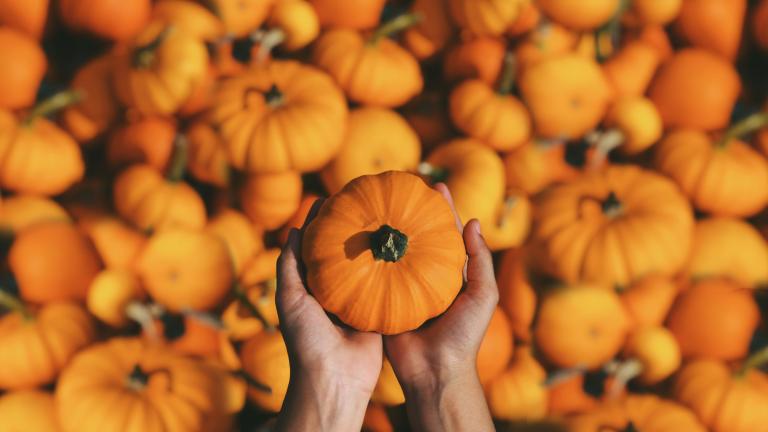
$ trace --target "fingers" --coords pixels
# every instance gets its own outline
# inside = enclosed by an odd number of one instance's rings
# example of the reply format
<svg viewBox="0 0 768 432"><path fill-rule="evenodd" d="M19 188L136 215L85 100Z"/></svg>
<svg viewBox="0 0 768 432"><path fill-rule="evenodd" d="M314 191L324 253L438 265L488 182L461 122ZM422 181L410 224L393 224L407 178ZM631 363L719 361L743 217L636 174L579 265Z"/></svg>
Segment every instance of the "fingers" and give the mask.
<svg viewBox="0 0 768 432"><path fill-rule="evenodd" d="M443 183L438 183L433 187L444 197L448 203L454 215L457 228L461 233L464 228L459 216L455 208L455 205L450 191L447 186Z"/></svg>
<svg viewBox="0 0 768 432"><path fill-rule="evenodd" d="M321 307L313 297L308 294L305 287L299 271L301 238L299 230L292 229L279 257L277 265L277 282L276 299L278 314L281 324L290 327L299 315L305 313L325 315Z"/></svg>
<svg viewBox="0 0 768 432"><path fill-rule="evenodd" d="M467 284L466 288L467 294L485 302L492 303L494 306L498 301L498 291L494 273L492 255L483 238L480 231L480 224L475 218L468 223L463 232L464 241L468 256L467 271Z"/></svg>

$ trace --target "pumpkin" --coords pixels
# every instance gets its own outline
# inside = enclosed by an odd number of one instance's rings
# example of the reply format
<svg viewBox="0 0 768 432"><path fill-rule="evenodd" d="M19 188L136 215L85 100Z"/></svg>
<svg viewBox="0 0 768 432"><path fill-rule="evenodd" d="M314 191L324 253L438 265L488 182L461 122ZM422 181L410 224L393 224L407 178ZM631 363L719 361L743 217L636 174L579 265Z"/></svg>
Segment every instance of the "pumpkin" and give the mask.
<svg viewBox="0 0 768 432"><path fill-rule="evenodd" d="M215 324L191 315L175 315L165 313L156 325L160 330L162 337L161 342L171 350L178 353L191 356L206 357L212 359L218 359L225 334ZM153 341L152 335L144 333L148 340Z"/></svg>
<svg viewBox="0 0 768 432"><path fill-rule="evenodd" d="M231 415L240 410L243 404L242 385L215 366L176 354L161 346L147 344L138 339L114 338L104 343L93 346L76 356L61 375L55 394L57 409L63 432L92 432L106 430L118 432L136 430L151 432L173 429L210 432L225 429Z"/></svg>
<svg viewBox="0 0 768 432"><path fill-rule="evenodd" d="M249 176L240 194L240 199L244 212L254 224L267 230L272 230L280 227L295 213L299 206L302 193L302 179L298 173L290 171L277 174L257 174Z"/></svg>
<svg viewBox="0 0 768 432"><path fill-rule="evenodd" d="M3 429L9 432L18 431L43 432L56 432L60 431L58 423L54 399L52 394L38 390L21 390L7 393L0 398L0 416L3 420Z"/></svg>
<svg viewBox="0 0 768 432"><path fill-rule="evenodd" d="M292 228L299 229L302 227L312 207L320 197L317 195L309 193L302 198L299 206L295 213L291 217L280 231L278 237L280 244L286 244Z"/></svg>
<svg viewBox="0 0 768 432"><path fill-rule="evenodd" d="M525 342L530 342L531 336L531 326L535 317L537 295L528 277L528 271L524 261L524 251L519 248L511 248L504 252L498 266L496 275L499 294L499 305L507 316L515 339Z"/></svg>
<svg viewBox="0 0 768 432"><path fill-rule="evenodd" d="M196 191L187 184L175 178L165 179L153 168L144 164L132 166L120 173L115 181L113 189L113 197L115 208L120 216L139 229L146 231L157 231L175 227L202 228L206 222L206 211L203 201Z"/></svg>
<svg viewBox="0 0 768 432"><path fill-rule="evenodd" d="M651 83L653 78L661 63L661 59L657 50L650 44L642 40L632 40L623 45L618 51L603 63L602 68L617 98L633 97L637 98L644 95Z"/></svg>
<svg viewBox="0 0 768 432"><path fill-rule="evenodd" d="M582 373L578 373L571 376L553 383L548 383L548 414L551 416L560 416L584 413L594 410L598 403L597 399L585 391L586 384L585 375Z"/></svg>
<svg viewBox="0 0 768 432"><path fill-rule="evenodd" d="M533 2L529 2L523 4L516 20L513 21L508 27L505 34L510 37L518 37L534 30L542 21L542 15L537 5Z"/></svg>
<svg viewBox="0 0 768 432"><path fill-rule="evenodd" d="M78 225L90 240L106 268L111 269L131 269L138 255L146 242L146 237L117 217L101 214L86 216L78 216Z"/></svg>
<svg viewBox="0 0 768 432"><path fill-rule="evenodd" d="M481 220L487 220L495 214L504 198L504 167L499 156L486 145L476 140L468 139L458 139L441 145L428 156L426 163L422 163L419 168L419 172L435 182L444 182L451 192L456 210L461 220L465 223L474 218Z"/></svg>
<svg viewBox="0 0 768 432"><path fill-rule="evenodd" d="M197 180L221 188L229 185L231 175L226 148L220 137L208 122L198 121L193 124L186 130L185 135L188 141L188 152L187 171Z"/></svg>
<svg viewBox="0 0 768 432"><path fill-rule="evenodd" d="M694 413L674 402L651 395L631 395L621 399L608 401L598 406L591 412L580 415L568 420L568 430L574 432L612 431L643 430L661 432L689 431L694 432L703 432L707 430L699 421Z"/></svg>
<svg viewBox="0 0 768 432"><path fill-rule="evenodd" d="M515 57L519 65L521 71L543 60L565 54L571 52L575 49L578 42L578 35L564 27L554 22L544 22L532 29L528 34L524 35L519 43L514 50Z"/></svg>
<svg viewBox="0 0 768 432"><path fill-rule="evenodd" d="M636 281L619 295L635 329L647 326L659 326L663 324L679 290L676 284L669 278L656 275L649 275Z"/></svg>
<svg viewBox="0 0 768 432"><path fill-rule="evenodd" d="M49 0L31 0L26 2L20 3L14 0L4 0L0 2L0 25L5 25L22 32L37 40L42 39L48 15L49 5Z"/></svg>
<svg viewBox="0 0 768 432"><path fill-rule="evenodd" d="M698 221L695 227L692 250L687 269L687 273L694 279L701 279L709 277L724 277L732 279L747 287L761 286L768 283L768 245L758 230L748 223L739 219L727 218L711 218Z"/></svg>
<svg viewBox="0 0 768 432"><path fill-rule="evenodd" d="M212 9L223 23L227 35L236 39L242 38L249 35L260 27L267 18L269 13L275 4L276 0L207 0L210 9Z"/></svg>
<svg viewBox="0 0 768 432"><path fill-rule="evenodd" d="M768 413L761 409L768 401L768 376L750 364L749 360L738 370L734 372L724 363L709 358L688 363L677 376L673 390L674 397L693 411L710 430L717 432L744 432L758 430L768 421Z"/></svg>
<svg viewBox="0 0 768 432"><path fill-rule="evenodd" d="M0 30L0 49L5 54L0 59L0 109L16 109L29 107L34 104L38 90L47 68L47 59L42 49L33 38L17 30L2 26Z"/></svg>
<svg viewBox="0 0 768 432"><path fill-rule="evenodd" d="M266 388L252 386L248 387L248 398L262 410L273 412L279 412L286 394L290 378L290 369L288 353L283 337L277 330L259 333L244 343L240 351L240 357L245 371L257 382L263 384Z"/></svg>
<svg viewBox="0 0 768 432"><path fill-rule="evenodd" d="M585 285L559 288L542 299L534 326L533 337L539 351L556 366L567 368L582 367L586 369L594 369L598 368L615 356L621 348L629 328L629 320L617 295L612 290L598 286Z"/></svg>
<svg viewBox="0 0 768 432"><path fill-rule="evenodd" d="M405 396L389 360L385 357L382 365L382 369L375 387L371 396L371 402L387 406L396 406L405 403Z"/></svg>
<svg viewBox="0 0 768 432"><path fill-rule="evenodd" d="M181 29L185 32L193 34L201 40L211 41L224 36L224 23L220 20L207 8L195 2L186 0L162 0L155 3L152 12L152 19L164 22L166 26L172 26Z"/></svg>
<svg viewBox="0 0 768 432"><path fill-rule="evenodd" d="M384 407L374 404L369 404L366 410L362 427L362 432L394 432L393 426Z"/></svg>
<svg viewBox="0 0 768 432"><path fill-rule="evenodd" d="M274 6L266 23L272 28L277 29L282 34L280 46L288 51L297 51L307 46L317 38L320 32L320 26L319 19L313 7L309 3L304 0L280 0Z"/></svg>
<svg viewBox="0 0 768 432"><path fill-rule="evenodd" d="M69 221L70 218L65 209L55 202L46 198L30 195L13 195L0 201L0 232L5 231L12 233L20 232L26 228L42 222L53 221Z"/></svg>
<svg viewBox="0 0 768 432"><path fill-rule="evenodd" d="M108 1L100 0L59 0L58 5L58 11L63 23L72 30L89 33L99 37L118 41L127 39L138 33L146 24L150 17L151 7L151 0Z"/></svg>
<svg viewBox="0 0 768 432"><path fill-rule="evenodd" d="M649 89L649 96L658 109L666 128L693 128L708 131L721 129L727 126L734 105L741 91L740 77L734 67L725 59L702 49L688 48L677 52L661 66ZM712 86L711 82L717 82L718 86Z"/></svg>
<svg viewBox="0 0 768 432"><path fill-rule="evenodd" d="M693 129L679 129L668 134L658 145L655 157L655 167L662 173L672 178L689 198L696 208L716 216L729 216L742 217L755 215L768 204L768 161L758 152L737 137L727 134L722 138L714 141L702 131Z"/></svg>
<svg viewBox="0 0 768 432"><path fill-rule="evenodd" d="M497 212L487 219L479 221L483 228L483 234L489 249L494 252L522 245L527 238L531 227L532 204L526 195L518 191L510 190L502 202L498 206Z"/></svg>
<svg viewBox="0 0 768 432"><path fill-rule="evenodd" d="M181 312L189 309L200 311L208 310L218 305L230 290L233 280L233 264L225 243L212 233L182 229L171 229L154 235L148 242L136 264L136 271L143 285L152 298L173 312Z"/></svg>
<svg viewBox="0 0 768 432"><path fill-rule="evenodd" d="M607 110L611 97L611 91L608 81L596 62L576 54L566 54L543 60L531 66L523 72L520 83L520 90L532 116L535 131L540 137L560 139L577 139L597 126Z"/></svg>
<svg viewBox="0 0 768 432"><path fill-rule="evenodd" d="M77 98L74 93L60 93L37 106L31 113L20 119L8 111L0 110L0 156L0 187L21 193L50 196L62 193L83 177L85 168L80 149L76 141L52 122L42 117L70 103Z"/></svg>
<svg viewBox="0 0 768 432"><path fill-rule="evenodd" d="M675 52L673 48L672 43L665 27L658 25L648 25L639 29L629 36L634 40L641 41L647 44L655 50L659 58L662 62L670 59Z"/></svg>
<svg viewBox="0 0 768 432"><path fill-rule="evenodd" d="M420 22L413 27L406 30L403 35L403 43L414 55L418 59L423 60L431 57L445 48L451 39L455 29L449 13L442 0L415 0L411 7L411 12L420 15L422 18Z"/></svg>
<svg viewBox="0 0 768 432"><path fill-rule="evenodd" d="M350 113L346 135L340 151L320 174L327 191L332 194L338 192L350 181L362 175L375 174L390 170L415 171L421 159L421 150L419 138L407 122L396 112L382 108L365 107L354 110Z"/></svg>
<svg viewBox="0 0 768 432"><path fill-rule="evenodd" d="M663 326L646 326L633 331L627 338L623 351L623 355L627 362L616 372L616 379L622 384L636 377L644 385L652 385L660 382L667 378L677 371L681 364L681 351L673 334Z"/></svg>
<svg viewBox="0 0 768 432"><path fill-rule="evenodd" d="M125 124L117 129L111 134L107 147L107 158L112 166L122 166L137 163L147 164L159 171L164 171L167 167L173 153L177 132L175 121L171 118L155 117L147 117L134 122Z"/></svg>
<svg viewBox="0 0 768 432"><path fill-rule="evenodd" d="M194 35L172 26L165 26L160 22L154 22L146 27L128 43L120 46L116 52L113 83L118 99L125 105L144 115L166 115L174 113L183 105L205 78L209 59L204 43Z"/></svg>
<svg viewBox="0 0 768 432"><path fill-rule="evenodd" d="M44 303L63 300L83 300L93 279L101 269L99 258L91 243L73 224L63 221L50 221L37 224L17 233L8 255L8 264L18 284L20 294L24 300L35 303Z"/></svg>
<svg viewBox="0 0 768 432"><path fill-rule="evenodd" d="M88 62L76 72L70 86L74 90L80 92L83 96L81 101L64 109L61 115L61 121L66 130L79 142L90 142L108 130L116 122L118 115L118 103L112 87L113 59L111 55L104 55Z"/></svg>
<svg viewBox="0 0 768 432"><path fill-rule="evenodd" d="M669 0L665 2L660 2L653 0L634 0L623 18L624 22L637 25L667 25L677 18L681 11L684 0Z"/></svg>
<svg viewBox="0 0 768 432"><path fill-rule="evenodd" d="M613 144L619 146L623 153L631 155L637 154L645 150L654 144L661 138L663 131L662 120L658 111L651 101L643 97L628 97L618 99L610 108L606 115L605 124L609 131L604 134L601 141L596 144L599 150L612 148L608 134L612 132L618 135L620 144Z"/></svg>
<svg viewBox="0 0 768 432"><path fill-rule="evenodd" d="M223 82L215 96L211 113L212 125L218 130L227 149L229 161L235 168L252 173L276 173L292 170L304 172L318 170L332 158L341 146L347 117L347 106L342 94L328 76L314 68L291 61L273 61L253 68L243 74Z"/></svg>
<svg viewBox="0 0 768 432"><path fill-rule="evenodd" d="M554 143L537 140L531 140L513 151L505 155L503 160L506 174L506 184L509 189L519 190L529 195L534 195L540 192L552 184L573 178L577 175L577 171L566 162L566 147L564 143Z"/></svg>
<svg viewBox="0 0 768 432"><path fill-rule="evenodd" d="M729 1L711 0L685 0L675 23L675 30L687 41L694 46L709 50L724 57L730 61L735 59L739 51L747 6L747 0L733 0Z"/></svg>
<svg viewBox="0 0 768 432"><path fill-rule="evenodd" d="M142 300L145 295L136 277L132 272L125 270L104 270L95 277L90 286L87 295L86 304L89 312L101 321L115 328L126 327L135 316L131 310L138 301Z"/></svg>
<svg viewBox="0 0 768 432"><path fill-rule="evenodd" d="M373 34L367 36L349 29L333 29L323 34L316 42L312 56L312 62L329 73L350 100L364 105L391 108L402 106L422 91L424 82L419 64L412 54L389 37L393 33L411 26L418 21L413 15L402 15L379 27Z"/></svg>
<svg viewBox="0 0 768 432"><path fill-rule="evenodd" d="M537 0L536 4L544 14L553 20L577 31L588 31L596 29L609 21L619 9L620 0Z"/></svg>
<svg viewBox="0 0 768 432"><path fill-rule="evenodd" d="M477 35L502 35L510 24L516 20L527 1L522 0L448 0L448 8L453 18L459 26Z"/></svg>
<svg viewBox="0 0 768 432"><path fill-rule="evenodd" d="M495 418L501 420L529 421L543 419L547 413L547 389L544 383L546 376L546 371L534 358L531 348L526 346L518 349L509 368L485 386L485 392L491 414Z"/></svg>
<svg viewBox="0 0 768 432"><path fill-rule="evenodd" d="M768 25L765 24L768 23L768 1L762 1L758 2L756 7L752 13L752 32L759 47L763 50L768 50Z"/></svg>
<svg viewBox="0 0 768 432"><path fill-rule="evenodd" d="M276 248L267 250L254 256L248 261L235 289L235 299L222 311L221 320L229 337L234 340L240 341L248 339L265 329L272 330L278 325L279 321L276 306L276 266L281 250Z"/></svg>
<svg viewBox="0 0 768 432"><path fill-rule="evenodd" d="M506 45L501 38L486 36L477 36L460 41L446 52L443 59L443 74L446 80L450 82L472 79L479 79L489 85L494 85L501 73L503 67L506 50Z"/></svg>
<svg viewBox="0 0 768 432"><path fill-rule="evenodd" d="M689 204L672 182L657 174L630 165L609 167L601 171L587 174L566 184L555 186L538 196L534 203L534 224L532 232L533 251L541 269L552 275L568 282L587 281L601 282L625 286L633 281L650 274L671 275L682 269L690 249L693 227L693 217Z"/></svg>
<svg viewBox="0 0 768 432"><path fill-rule="evenodd" d="M226 208L221 211L209 221L206 229L220 238L226 245L229 251L234 267L234 274L240 275L247 262L255 255L264 250L264 245L261 230L252 225L246 216L235 210Z"/></svg>
<svg viewBox="0 0 768 432"><path fill-rule="evenodd" d="M350 182L342 191L325 201L317 216L307 228L303 238L302 254L306 269L306 279L309 289L323 307L349 325L361 331L373 331L385 334L396 334L415 329L427 320L443 313L453 301L462 286L462 272L466 254L461 235L456 228L456 220L445 199L416 176L400 172L387 172L373 176L363 176ZM418 277L411 272L418 266ZM382 286L376 281L390 281ZM402 305L395 309L387 305Z"/></svg>
<svg viewBox="0 0 768 432"><path fill-rule="evenodd" d="M321 23L324 28L345 28L361 30L373 28L378 24L386 2L386 0L360 0L353 2L342 0L309 0L317 13Z"/></svg>
<svg viewBox="0 0 768 432"><path fill-rule="evenodd" d="M33 388L53 382L75 353L95 341L95 331L93 322L83 307L72 302L53 302L33 311L28 309L18 300L12 298L7 294L0 291L0 302L4 306L13 308L13 312L0 316L0 342L4 348L0 352L0 389L8 390Z"/></svg>
<svg viewBox="0 0 768 432"><path fill-rule="evenodd" d="M509 363L512 357L514 344L511 324L505 313L501 308L497 307L494 312L478 351L476 366L479 378L481 383L487 383L493 380L506 370Z"/></svg>
<svg viewBox="0 0 768 432"><path fill-rule="evenodd" d="M736 360L743 357L747 354L752 336L760 321L759 310L750 290L730 281L717 279L708 279L696 283L683 292L676 300L667 318L666 325L675 336L679 343L682 355L686 358L709 358L725 360Z"/></svg>

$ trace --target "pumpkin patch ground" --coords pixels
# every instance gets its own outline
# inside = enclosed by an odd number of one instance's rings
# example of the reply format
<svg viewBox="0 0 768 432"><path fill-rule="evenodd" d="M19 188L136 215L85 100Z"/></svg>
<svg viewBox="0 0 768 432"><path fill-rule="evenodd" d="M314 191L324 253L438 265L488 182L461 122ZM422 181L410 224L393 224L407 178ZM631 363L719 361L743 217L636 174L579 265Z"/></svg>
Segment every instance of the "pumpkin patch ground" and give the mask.
<svg viewBox="0 0 768 432"><path fill-rule="evenodd" d="M460 226L476 218L493 257L499 299L473 364L497 430L760 432L768 425L768 0L0 0L0 431L126 432L271 430L296 375L289 325L281 321L277 269L282 247L292 244L307 291L342 332L379 333L386 338L429 326L446 313L465 290L467 252ZM385 356L371 399L360 400L362 431L408 431L407 388L399 382L396 358Z"/></svg>

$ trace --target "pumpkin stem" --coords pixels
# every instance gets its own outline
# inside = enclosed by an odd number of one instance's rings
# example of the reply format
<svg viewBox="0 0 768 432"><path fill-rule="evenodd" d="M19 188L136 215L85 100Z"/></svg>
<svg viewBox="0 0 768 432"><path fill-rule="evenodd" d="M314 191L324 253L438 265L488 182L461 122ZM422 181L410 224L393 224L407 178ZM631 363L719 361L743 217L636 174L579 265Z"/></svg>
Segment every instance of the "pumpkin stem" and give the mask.
<svg viewBox="0 0 768 432"><path fill-rule="evenodd" d="M32 124L38 118L51 115L67 107L77 103L83 99L83 95L81 92L73 90L66 90L55 94L52 96L36 105L26 117L23 122L27 126Z"/></svg>
<svg viewBox="0 0 768 432"><path fill-rule="evenodd" d="M154 319L156 317L154 312L151 307L138 301L132 301L126 306L125 311L126 316L132 320L137 322L148 337L153 340L157 340L159 337L159 333L156 325Z"/></svg>
<svg viewBox="0 0 768 432"><path fill-rule="evenodd" d="M517 60L513 52L506 52L504 59L504 64L497 91L501 95L509 95L513 90L517 73Z"/></svg>
<svg viewBox="0 0 768 432"><path fill-rule="evenodd" d="M421 22L423 18L421 14L415 13L409 13L400 15L385 23L375 30L375 31L371 36L368 44L375 45L385 38L407 29Z"/></svg>
<svg viewBox="0 0 768 432"><path fill-rule="evenodd" d="M370 246L375 259L378 260L383 260L387 262L398 262L405 254L408 247L408 236L386 224L370 235Z"/></svg>
<svg viewBox="0 0 768 432"><path fill-rule="evenodd" d="M275 328L263 315L253 303L248 296L246 290L241 287L240 285L236 285L234 289L234 295L238 302L244 307L248 310L248 312L260 322L261 322L266 330L271 331L275 329Z"/></svg>
<svg viewBox="0 0 768 432"><path fill-rule="evenodd" d="M746 376L748 372L752 369L761 367L768 364L768 347L766 347L753 354L748 357L736 373L736 377L742 378Z"/></svg>
<svg viewBox="0 0 768 432"><path fill-rule="evenodd" d="M595 52L597 61L601 63L608 59L620 42L621 34L621 20L626 11L628 10L631 4L631 0L620 0L619 5L613 17L602 27L597 30L594 35L595 43ZM604 37L608 37L610 42L611 51L607 53L603 51L602 41Z"/></svg>
<svg viewBox="0 0 768 432"><path fill-rule="evenodd" d="M590 134L587 138L588 143L595 147L596 151L595 157L590 161L593 169L602 166L611 152L626 142L626 136L620 129L614 128L601 133Z"/></svg>
<svg viewBox="0 0 768 432"><path fill-rule="evenodd" d="M174 148L173 153L166 177L169 182L178 182L182 181L185 175L188 162L188 139L183 135L177 135L177 136L174 142Z"/></svg>
<svg viewBox="0 0 768 432"><path fill-rule="evenodd" d="M618 199L615 193L611 191L606 199L603 201L601 206L603 214L607 217L612 219L622 215L624 210L623 205Z"/></svg>
<svg viewBox="0 0 768 432"><path fill-rule="evenodd" d="M214 315L206 312L193 309L189 308L186 308L181 311L182 315L188 317L214 329L219 330L223 330L224 326L222 322Z"/></svg>
<svg viewBox="0 0 768 432"><path fill-rule="evenodd" d="M255 61L257 63L261 63L268 59L272 51L278 46L286 40L287 36L284 30L280 28L275 28L267 30L258 30L252 33L250 36L251 41L259 45L256 52Z"/></svg>
<svg viewBox="0 0 768 432"><path fill-rule="evenodd" d="M234 376L244 380L248 386L252 387L261 392L268 394L272 394L272 388L258 381L254 378L247 372L241 369L242 370L233 371L232 373Z"/></svg>
<svg viewBox="0 0 768 432"><path fill-rule="evenodd" d="M551 374L547 376L546 380L543 383L545 387L549 388L553 387L574 377L583 374L587 371L587 367L579 365L571 368L558 370Z"/></svg>
<svg viewBox="0 0 768 432"><path fill-rule="evenodd" d="M34 319L33 315L23 302L17 297L10 293L0 287L0 307L4 308L12 312L18 313L22 316L25 321L30 321Z"/></svg>
<svg viewBox="0 0 768 432"><path fill-rule="evenodd" d="M126 384L128 388L135 391L139 391L144 389L147 385L149 381L149 374L145 373L138 364L136 364L127 378Z"/></svg>
<svg viewBox="0 0 768 432"><path fill-rule="evenodd" d="M513 195L506 198L505 199L502 206L502 209L497 220L497 227L503 228L508 218L517 205L519 198Z"/></svg>
<svg viewBox="0 0 768 432"><path fill-rule="evenodd" d="M270 88L264 95L267 105L273 108L277 108L281 106L285 103L285 99L283 94L275 83Z"/></svg>
<svg viewBox="0 0 768 432"><path fill-rule="evenodd" d="M427 162L423 162L418 165L417 172L421 175L427 177L431 180L432 183L437 183L446 181L449 177L449 172L446 168L437 167Z"/></svg>
<svg viewBox="0 0 768 432"><path fill-rule="evenodd" d="M732 140L741 138L768 125L768 112L758 112L749 116L735 124L726 131L717 143L717 147L726 147Z"/></svg>
<svg viewBox="0 0 768 432"><path fill-rule="evenodd" d="M609 373L613 375L614 379L609 388L607 394L608 398L614 398L618 397L629 382L630 381L640 375L644 371L644 366L640 360L634 358L621 362L613 362L607 365L605 369Z"/></svg>
<svg viewBox="0 0 768 432"><path fill-rule="evenodd" d="M146 69L152 66L154 62L157 49L159 48L173 31L173 26L168 26L163 29L155 38L144 46L138 47L134 50L132 58L133 66L139 69Z"/></svg>

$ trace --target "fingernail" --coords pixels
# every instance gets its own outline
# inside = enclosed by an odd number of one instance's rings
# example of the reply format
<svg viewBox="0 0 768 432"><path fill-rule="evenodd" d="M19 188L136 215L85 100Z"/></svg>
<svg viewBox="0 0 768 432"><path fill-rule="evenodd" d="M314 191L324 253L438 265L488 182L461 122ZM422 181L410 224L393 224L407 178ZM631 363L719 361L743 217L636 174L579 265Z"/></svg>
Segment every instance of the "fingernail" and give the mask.
<svg viewBox="0 0 768 432"><path fill-rule="evenodd" d="M474 226L477 233L477 234L482 235L481 229L481 225L479 221L475 220L475 222Z"/></svg>

